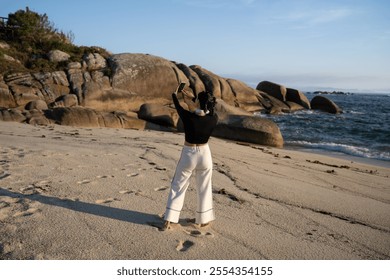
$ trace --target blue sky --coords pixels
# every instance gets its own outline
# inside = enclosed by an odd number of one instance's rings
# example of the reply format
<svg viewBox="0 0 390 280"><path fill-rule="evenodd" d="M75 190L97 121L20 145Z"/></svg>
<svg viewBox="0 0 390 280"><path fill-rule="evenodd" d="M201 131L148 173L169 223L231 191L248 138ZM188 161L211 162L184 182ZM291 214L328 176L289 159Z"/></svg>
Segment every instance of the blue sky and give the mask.
<svg viewBox="0 0 390 280"><path fill-rule="evenodd" d="M311 0L142 0L93 1L83 0L52 1L38 0L1 0L0 16L5 16L27 6L32 10L41 14L46 13L58 29L66 32L70 31L75 35L75 45L98 46L105 48L113 53L148 53L189 65L197 64L223 77L239 79L254 87L261 81L269 80L302 90L331 89L359 92L390 92L390 0L329 0L325 1Z"/></svg>

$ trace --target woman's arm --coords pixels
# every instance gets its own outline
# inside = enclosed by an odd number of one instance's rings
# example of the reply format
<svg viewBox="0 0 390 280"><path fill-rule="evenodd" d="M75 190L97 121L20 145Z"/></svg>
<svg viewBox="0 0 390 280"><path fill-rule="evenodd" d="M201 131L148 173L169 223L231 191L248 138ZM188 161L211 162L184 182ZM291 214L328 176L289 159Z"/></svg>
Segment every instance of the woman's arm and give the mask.
<svg viewBox="0 0 390 280"><path fill-rule="evenodd" d="M175 91L172 95L173 102L176 109L179 114L180 116L184 110L184 109L180 104L177 97L177 93Z"/></svg>

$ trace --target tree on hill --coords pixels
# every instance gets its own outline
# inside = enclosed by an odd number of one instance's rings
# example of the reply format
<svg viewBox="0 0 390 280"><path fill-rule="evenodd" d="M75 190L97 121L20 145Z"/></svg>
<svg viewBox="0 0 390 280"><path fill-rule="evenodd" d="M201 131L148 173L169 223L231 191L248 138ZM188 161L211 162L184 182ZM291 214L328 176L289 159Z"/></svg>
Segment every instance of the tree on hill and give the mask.
<svg viewBox="0 0 390 280"><path fill-rule="evenodd" d="M12 47L6 50L0 48L0 74L24 71L51 71L58 70L65 67L64 63L59 63L48 61L47 54L52 50L60 50L67 53L71 56L70 61L80 61L84 54L94 52L100 53L103 57L108 57L109 53L104 48L95 47L75 46L73 43L74 36L72 32L65 33L58 30L50 20L46 14L39 14L27 8L24 10L19 10L14 13L10 13L7 18L1 18L0 25L0 41L4 41ZM4 55L10 56L21 62L21 64L4 59Z"/></svg>
<svg viewBox="0 0 390 280"><path fill-rule="evenodd" d="M5 27L2 31L0 35L2 39L18 47L20 51L26 51L34 53L45 52L53 48L57 48L72 44L72 38L71 34L67 35L57 30L46 14L42 15L32 11L28 7L24 10L19 10L16 12L8 15L8 20Z"/></svg>

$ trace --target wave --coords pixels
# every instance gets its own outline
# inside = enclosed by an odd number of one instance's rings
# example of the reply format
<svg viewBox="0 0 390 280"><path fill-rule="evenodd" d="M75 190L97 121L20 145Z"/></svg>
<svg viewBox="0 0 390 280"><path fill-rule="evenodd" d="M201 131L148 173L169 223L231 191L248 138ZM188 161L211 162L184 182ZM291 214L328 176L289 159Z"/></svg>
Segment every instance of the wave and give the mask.
<svg viewBox="0 0 390 280"><path fill-rule="evenodd" d="M382 152L374 151L364 147L359 147L350 145L334 143L320 142L322 143L314 143L306 141L286 141L286 145L295 146L299 146L304 148L317 149L336 152L345 154L355 156L372 159L376 159L381 160L390 161L390 152Z"/></svg>

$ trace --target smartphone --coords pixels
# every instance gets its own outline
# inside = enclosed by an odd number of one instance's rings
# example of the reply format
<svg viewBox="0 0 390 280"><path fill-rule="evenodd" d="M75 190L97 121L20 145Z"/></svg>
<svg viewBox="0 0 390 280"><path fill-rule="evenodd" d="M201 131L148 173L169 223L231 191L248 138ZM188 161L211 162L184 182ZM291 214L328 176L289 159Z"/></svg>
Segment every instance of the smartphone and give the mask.
<svg viewBox="0 0 390 280"><path fill-rule="evenodd" d="M185 82L181 82L177 89L177 91L178 93L183 91L184 88L186 84Z"/></svg>

